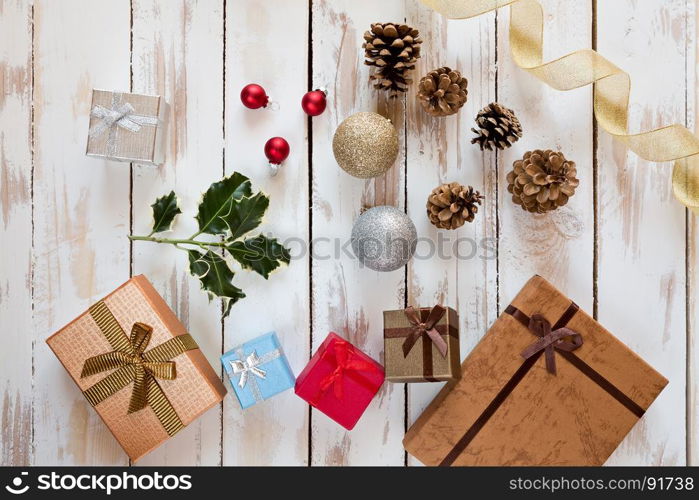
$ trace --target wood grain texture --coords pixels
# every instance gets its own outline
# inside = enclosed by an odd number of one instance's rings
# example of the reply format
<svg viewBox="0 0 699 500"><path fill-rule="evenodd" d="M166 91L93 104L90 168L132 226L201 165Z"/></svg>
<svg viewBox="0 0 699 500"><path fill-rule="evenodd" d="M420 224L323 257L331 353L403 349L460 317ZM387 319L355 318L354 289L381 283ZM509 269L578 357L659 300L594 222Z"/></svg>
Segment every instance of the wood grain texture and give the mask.
<svg viewBox="0 0 699 500"><path fill-rule="evenodd" d="M223 0L179 0L165 4L156 0L134 0L132 4L133 34L132 72L134 92L162 95L170 105L170 118L165 163L159 167L134 165L132 208L134 234L149 234L152 227L151 205L156 198L173 190L177 193L183 214L176 218L173 235L187 237L198 230L194 217L201 195L213 181L223 176ZM194 337L211 364L219 371L222 340L220 301L210 302L200 288L199 281L189 274L187 254L170 246L136 241L133 248L133 274L145 273ZM221 458L221 408L210 411L142 461L138 465L219 465Z"/></svg>
<svg viewBox="0 0 699 500"><path fill-rule="evenodd" d="M45 0L34 2L34 97L35 141L34 200L35 211L34 334L34 462L41 465L102 464L124 465L128 462L121 448L65 372L43 340L86 309L92 303L129 279L129 245L126 237L129 227L129 165L85 157L92 88L129 89L129 29L130 7L128 1L71 0L59 2Z"/></svg>
<svg viewBox="0 0 699 500"><path fill-rule="evenodd" d="M458 70L468 79L468 102L455 116L435 118L425 113L415 96L415 85L408 96L407 131L407 151L408 213L415 222L421 239L416 256L409 267L408 303L428 307L440 303L456 308L459 313L462 355L467 355L497 316L495 240L497 195L495 154L481 152L477 145L470 144L474 117L480 109L495 99L495 12L470 20L447 20L416 1L410 1L407 8L407 19L411 25L420 27L426 48L415 72L416 81L431 70L445 65ZM426 200L433 187L453 181L472 186L486 197L474 222L454 231L437 230L426 216ZM415 420L444 384L440 383L408 384L408 425ZM418 464L417 460L409 456L409 464Z"/></svg>
<svg viewBox="0 0 699 500"><path fill-rule="evenodd" d="M592 312L593 238L594 227L593 214L592 104L590 87L564 92L551 89L515 65L509 53L509 9L502 9L498 18L498 101L516 111L522 123L524 137L510 148L498 155L499 181L499 283L501 308L505 307L528 279L534 274L540 274L573 299L585 310ZM505 177L516 160L521 159L524 153L534 149L550 149L562 151L567 159L577 162L580 185L567 205L553 212L541 215L528 213L512 202ZM591 47L592 10L590 3L543 1L544 17L544 60L548 61L578 49Z"/></svg>
<svg viewBox="0 0 699 500"><path fill-rule="evenodd" d="M698 273L699 266L697 251L699 244L699 228L696 217L687 211L687 282L688 286L687 307L687 334L688 338L687 367L687 381L689 385L687 392L687 434L686 438L687 446L687 464L694 466L699 465L699 383L696 382L699 371L699 341L696 334L699 323L699 318L697 290L699 286ZM697 86L699 65L699 52L696 47L699 36L697 18L699 14L699 3L694 2L694 12L691 11L692 2L688 2L687 31L687 40L685 45L687 49L687 126L696 133L699 132L697 125L699 121L699 109L696 105L699 101L699 90Z"/></svg>
<svg viewBox="0 0 699 500"><path fill-rule="evenodd" d="M330 104L326 112L313 122L313 204L312 234L315 241L312 265L312 331L314 352L331 330L347 339L375 359L382 362L382 310L402 308L405 301L405 270L401 269L390 273L378 273L360 266L349 248L345 254L341 246L349 241L352 227L362 207L387 205L404 208L404 131L405 97L388 101L368 85L369 67L363 65L362 36L372 22L400 22L405 18L404 1L392 0L368 5L362 2L313 0L313 87L329 86ZM404 428L404 390L401 384L385 384L353 430L349 433L319 411L312 411L312 465L403 465L404 454L401 444ZM383 177L367 181L354 178L342 171L334 160L331 144L335 129L345 118L358 111L375 111L391 119L398 130L400 150L396 163Z"/></svg>
<svg viewBox="0 0 699 500"><path fill-rule="evenodd" d="M193 334L216 369L221 351L275 329L296 374L332 329L382 362L382 310L443 302L459 309L464 357L530 276L539 272L577 302L671 382L607 464L699 464L699 345L696 340L698 222L672 198L669 180L671 165L644 162L593 127L591 87L564 93L549 89L512 63L508 39L509 8L470 20L446 20L413 0L267 0L0 0L0 275L0 325L11 350L0 350L0 465L128 464L126 456L46 347L44 339L133 274L145 272ZM143 461L143 465L404 465L403 432L442 384L386 384L352 433L347 432L289 392L242 412L233 396ZM632 75L631 130L642 130L675 122L696 125L697 5L689 0L631 0L576 2L544 0L546 60L591 45ZM209 302L187 270L186 257L174 249L147 243L128 244L127 233L149 233L151 202L174 188L185 213L178 218L176 235L190 235L199 194L214 180L237 170L251 177L254 187L271 195L271 205L261 231L275 234L292 248L293 262L266 280L241 271L235 281L248 294L222 326L220 302ZM417 26L425 40L414 80L444 64L461 70L469 81L469 100L458 115L440 120L428 117L416 104L414 86L406 96L390 101L368 86L369 67L362 65L362 35L372 22L404 21ZM157 168L102 161L84 155L92 87L163 94L172 106L166 164ZM558 148L577 163L581 185L569 205L553 214L532 216L511 203L504 177L514 161L533 148ZM421 238L417 256L406 269L382 275L360 267L347 244L353 224L362 209L383 204L398 206L414 220ZM356 111L376 111L392 119L401 139L399 159L386 176L368 181L351 178L337 166L330 147L336 126ZM476 187L487 197L475 222L455 232L435 231L425 216L425 201L432 187L453 180ZM469 142L475 113L492 100L513 108L524 125L524 138L504 153L482 153ZM262 146L272 136L286 137L292 153L276 178L269 177ZM281 110L246 110L238 100L241 88L250 81L262 84ZM328 110L310 122L299 106L304 91L322 86L329 88Z"/></svg>
<svg viewBox="0 0 699 500"><path fill-rule="evenodd" d="M655 164L642 160L605 134L599 133L597 159L599 167L598 182L599 257L598 282L599 321L671 381L666 389L610 459L609 464L643 464L672 465L685 463L685 380L686 339L685 290L685 210L673 199L669 178L672 164ZM687 3L683 0L624 1L614 3L598 2L598 50L630 73L633 82L629 122L632 133L672 123L684 123L686 108L685 88Z"/></svg>
<svg viewBox="0 0 699 500"><path fill-rule="evenodd" d="M30 2L7 1L0 1L0 105L0 239L3 243L0 249L0 323L3 327L2 340L12 349L0 349L0 364L4 371L0 387L0 465L29 465L32 461L32 305L32 204L31 195L32 157L31 153L32 53L32 15Z"/></svg>
<svg viewBox="0 0 699 500"><path fill-rule="evenodd" d="M251 178L254 190L263 190L272 199L260 232L273 234L291 248L294 257L290 265L274 272L267 281L254 273L241 272L236 279L248 296L232 309L225 325L225 351L272 330L276 331L294 372L298 374L308 360L309 336L308 177L306 118L299 103L308 86L308 2L298 0L277 0L262 2L251 0L226 2L226 48L225 165L227 174L238 171ZM308 460L308 406L290 390L243 411L233 394L225 400L223 420L223 464L228 465L305 465ZM280 108L277 112L267 109L251 110L244 107L239 98L241 89L250 82L261 84ZM264 143L273 136L282 136L289 142L291 151L276 177L272 177L264 155Z"/></svg>

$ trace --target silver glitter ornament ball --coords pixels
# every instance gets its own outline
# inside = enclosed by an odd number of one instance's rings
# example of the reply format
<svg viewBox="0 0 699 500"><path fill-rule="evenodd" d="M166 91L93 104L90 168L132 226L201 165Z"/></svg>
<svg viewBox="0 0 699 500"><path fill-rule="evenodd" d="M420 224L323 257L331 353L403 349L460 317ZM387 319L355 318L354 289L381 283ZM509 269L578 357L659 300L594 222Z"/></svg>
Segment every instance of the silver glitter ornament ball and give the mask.
<svg viewBox="0 0 699 500"><path fill-rule="evenodd" d="M370 178L382 175L395 163L398 153L398 137L396 129L390 120L376 113L370 112L359 112L348 117L336 129L333 139L333 152L336 160L340 167L352 176L359 178Z"/></svg>
<svg viewBox="0 0 699 500"><path fill-rule="evenodd" d="M412 220L403 212L395 207L387 206L380 206L369 209L357 219L352 230L351 241L353 251L360 263L375 271L388 272L396 270L406 265L413 255L417 244L417 232Z"/></svg>

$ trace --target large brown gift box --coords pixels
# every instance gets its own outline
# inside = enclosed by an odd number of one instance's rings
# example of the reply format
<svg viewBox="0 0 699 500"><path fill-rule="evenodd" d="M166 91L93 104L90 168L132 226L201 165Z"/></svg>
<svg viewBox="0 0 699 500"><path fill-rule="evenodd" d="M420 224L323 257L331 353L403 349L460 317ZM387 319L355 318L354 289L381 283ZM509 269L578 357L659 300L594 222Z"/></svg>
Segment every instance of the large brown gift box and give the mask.
<svg viewBox="0 0 699 500"><path fill-rule="evenodd" d="M631 351L598 323L541 277L535 276L529 281L464 362L461 380L446 385L408 431L404 440L406 450L427 465L602 465L667 384L667 380Z"/></svg>
<svg viewBox="0 0 699 500"><path fill-rule="evenodd" d="M220 379L183 325L145 277L141 275L131 279L62 329L47 339L47 343L131 459L136 461L165 441L223 399L227 392Z"/></svg>
<svg viewBox="0 0 699 500"><path fill-rule="evenodd" d="M384 359L386 380L393 382L429 382L455 380L460 377L460 359L458 315L454 309L438 305L431 308L409 308L398 310L384 311Z"/></svg>

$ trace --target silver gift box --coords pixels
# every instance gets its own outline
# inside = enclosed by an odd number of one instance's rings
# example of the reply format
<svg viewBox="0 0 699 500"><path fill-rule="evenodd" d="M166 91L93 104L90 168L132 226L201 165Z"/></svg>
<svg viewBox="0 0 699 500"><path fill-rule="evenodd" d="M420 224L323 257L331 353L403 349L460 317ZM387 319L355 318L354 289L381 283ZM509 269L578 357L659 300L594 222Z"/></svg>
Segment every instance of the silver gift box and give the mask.
<svg viewBox="0 0 699 500"><path fill-rule="evenodd" d="M161 165L164 160L166 130L169 108L163 97L139 94L108 91L93 89L86 155L117 161L131 162L152 165Z"/></svg>

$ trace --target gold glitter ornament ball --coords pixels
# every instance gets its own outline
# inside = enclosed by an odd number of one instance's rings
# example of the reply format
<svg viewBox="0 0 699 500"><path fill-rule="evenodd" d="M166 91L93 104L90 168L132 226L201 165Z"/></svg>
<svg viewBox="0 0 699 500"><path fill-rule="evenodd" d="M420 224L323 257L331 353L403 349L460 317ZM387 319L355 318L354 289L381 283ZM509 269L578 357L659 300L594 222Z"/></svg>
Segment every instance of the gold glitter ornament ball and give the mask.
<svg viewBox="0 0 699 500"><path fill-rule="evenodd" d="M390 120L376 113L370 112L359 112L348 117L340 124L335 132L333 140L333 150L335 158L340 167L352 176L365 179L379 176L385 173L394 163L398 154L398 138L396 130Z"/></svg>

